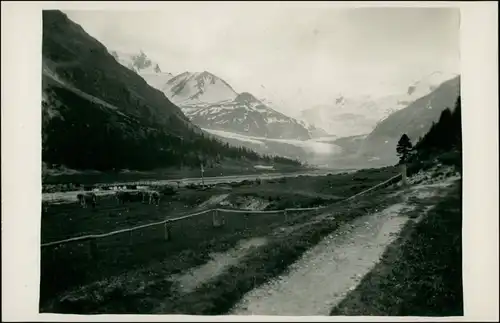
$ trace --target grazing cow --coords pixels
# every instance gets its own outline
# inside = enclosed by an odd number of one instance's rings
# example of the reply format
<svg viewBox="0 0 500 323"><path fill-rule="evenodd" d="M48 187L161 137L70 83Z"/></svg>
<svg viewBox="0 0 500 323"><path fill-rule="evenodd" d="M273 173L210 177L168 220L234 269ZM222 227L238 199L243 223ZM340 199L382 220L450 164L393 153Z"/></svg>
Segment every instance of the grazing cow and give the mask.
<svg viewBox="0 0 500 323"><path fill-rule="evenodd" d="M132 192L120 191L120 190L115 193L115 197L117 201L118 204L123 204L126 202L130 202L139 201L142 199L142 195L141 192Z"/></svg>
<svg viewBox="0 0 500 323"><path fill-rule="evenodd" d="M126 202L131 200L130 192L122 191L118 188L115 194L115 198L116 198L118 204L123 204Z"/></svg>
<svg viewBox="0 0 500 323"><path fill-rule="evenodd" d="M92 209L96 207L97 197L95 193L80 193L77 195L77 199L79 203L83 208L87 208L87 204L89 201L92 205Z"/></svg>
<svg viewBox="0 0 500 323"><path fill-rule="evenodd" d="M153 201L156 205L159 205L160 201L160 193L156 191L149 191L149 204L152 204Z"/></svg>
<svg viewBox="0 0 500 323"><path fill-rule="evenodd" d="M78 195L77 193L77 199L79 204L84 208L86 207L85 195L83 193L79 193Z"/></svg>
<svg viewBox="0 0 500 323"><path fill-rule="evenodd" d="M145 203L146 203L146 199L148 199L148 203L151 204L154 202L157 205L159 205L160 197L160 193L156 191L150 190L143 190L139 192L139 193L142 198L142 202Z"/></svg>

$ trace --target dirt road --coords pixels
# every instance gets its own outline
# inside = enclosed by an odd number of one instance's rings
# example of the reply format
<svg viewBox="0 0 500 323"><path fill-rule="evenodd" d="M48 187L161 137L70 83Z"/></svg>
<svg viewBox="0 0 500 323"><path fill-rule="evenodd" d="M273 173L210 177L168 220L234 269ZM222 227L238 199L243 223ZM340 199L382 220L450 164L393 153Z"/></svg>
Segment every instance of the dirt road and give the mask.
<svg viewBox="0 0 500 323"><path fill-rule="evenodd" d="M451 179L440 185L433 184L415 186L403 193L404 198L402 203L393 205L375 214L364 216L344 225L335 232L324 239L315 247L306 252L300 260L290 267L288 273L250 292L227 314L234 315L329 315L332 308L342 300L349 291L354 289L359 282L377 263L388 245L397 238L398 234L406 222L410 220L407 214L416 207L411 201L415 199L424 199L440 194L455 179ZM422 215L416 219L421 219Z"/></svg>

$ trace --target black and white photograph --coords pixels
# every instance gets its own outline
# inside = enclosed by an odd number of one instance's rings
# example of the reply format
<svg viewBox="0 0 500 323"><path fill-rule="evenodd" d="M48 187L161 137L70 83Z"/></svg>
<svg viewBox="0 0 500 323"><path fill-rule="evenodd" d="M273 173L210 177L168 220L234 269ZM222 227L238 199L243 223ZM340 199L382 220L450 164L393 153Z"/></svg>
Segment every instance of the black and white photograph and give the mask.
<svg viewBox="0 0 500 323"><path fill-rule="evenodd" d="M79 9L44 9L41 13L41 165L40 237L39 252L38 313L92 315L96 314L338 316L464 317L463 217L463 128L460 36L461 10L456 6L386 6L375 3L363 6L308 6L306 2L164 2L161 10Z"/></svg>

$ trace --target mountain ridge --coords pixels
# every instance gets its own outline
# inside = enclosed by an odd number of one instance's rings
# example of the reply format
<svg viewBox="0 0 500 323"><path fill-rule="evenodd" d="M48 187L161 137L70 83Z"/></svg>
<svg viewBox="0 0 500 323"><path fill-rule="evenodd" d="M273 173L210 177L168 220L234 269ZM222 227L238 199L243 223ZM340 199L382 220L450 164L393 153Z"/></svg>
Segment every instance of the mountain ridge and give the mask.
<svg viewBox="0 0 500 323"><path fill-rule="evenodd" d="M397 162L397 157L394 152L397 142L405 132L414 143L428 132L433 123L437 122L440 116L441 112L447 108L453 109L457 98L460 94L460 84L461 76L459 75L451 79L442 83L429 93L416 100L406 107L395 112L390 115L377 125L374 129L363 141L359 149L358 156L372 158L385 159L391 163Z"/></svg>
<svg viewBox="0 0 500 323"><path fill-rule="evenodd" d="M175 76L164 85L161 90L179 106L188 106L197 104L216 103L234 99L237 95L236 91L224 80L206 71L201 72L184 72Z"/></svg>
<svg viewBox="0 0 500 323"><path fill-rule="evenodd" d="M199 72L193 72L187 71L171 77L161 84L149 81L151 77L143 72L134 70L150 84L162 92L175 104L180 107L183 113L195 124L200 127L265 137L307 140L315 137L327 135L326 131L304 121L289 116L270 107L250 93L245 91L237 93L229 83L214 74L207 71ZM126 66L126 59L117 59Z"/></svg>
<svg viewBox="0 0 500 323"><path fill-rule="evenodd" d="M400 89L392 93L374 96L370 95L346 96L340 93L331 104L322 105L302 110L299 115L299 118L321 128L325 129L328 133L337 135L342 137L357 135L370 132L381 122L391 114L406 107L419 98L428 94L435 90L438 86L444 82L454 78L459 74L439 71L435 71L413 81L408 86L398 86ZM354 114L358 120L355 121L351 120Z"/></svg>
<svg viewBox="0 0 500 323"><path fill-rule="evenodd" d="M306 124L268 107L253 95L247 92L242 92L233 99L212 104L200 105L182 106L180 107L193 123L203 128L228 131L262 137L266 137L280 139L290 139L307 140L313 138L311 131L315 130Z"/></svg>
<svg viewBox="0 0 500 323"><path fill-rule="evenodd" d="M168 72L164 72L160 67L159 63L155 62L148 57L141 49L138 54L121 51L114 50L110 50L109 53L115 58L117 62L138 74L145 80L148 84L156 89L163 84L175 76L173 74Z"/></svg>

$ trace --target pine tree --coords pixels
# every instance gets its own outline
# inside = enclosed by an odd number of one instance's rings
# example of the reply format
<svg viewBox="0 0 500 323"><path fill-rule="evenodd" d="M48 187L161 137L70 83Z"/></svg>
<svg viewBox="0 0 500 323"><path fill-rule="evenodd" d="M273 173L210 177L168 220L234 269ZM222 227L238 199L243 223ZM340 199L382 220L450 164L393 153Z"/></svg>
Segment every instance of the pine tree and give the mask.
<svg viewBox="0 0 500 323"><path fill-rule="evenodd" d="M399 158L399 163L405 163L408 159L413 148L412 144L409 138L406 134L403 134L398 143L396 148L397 154Z"/></svg>

